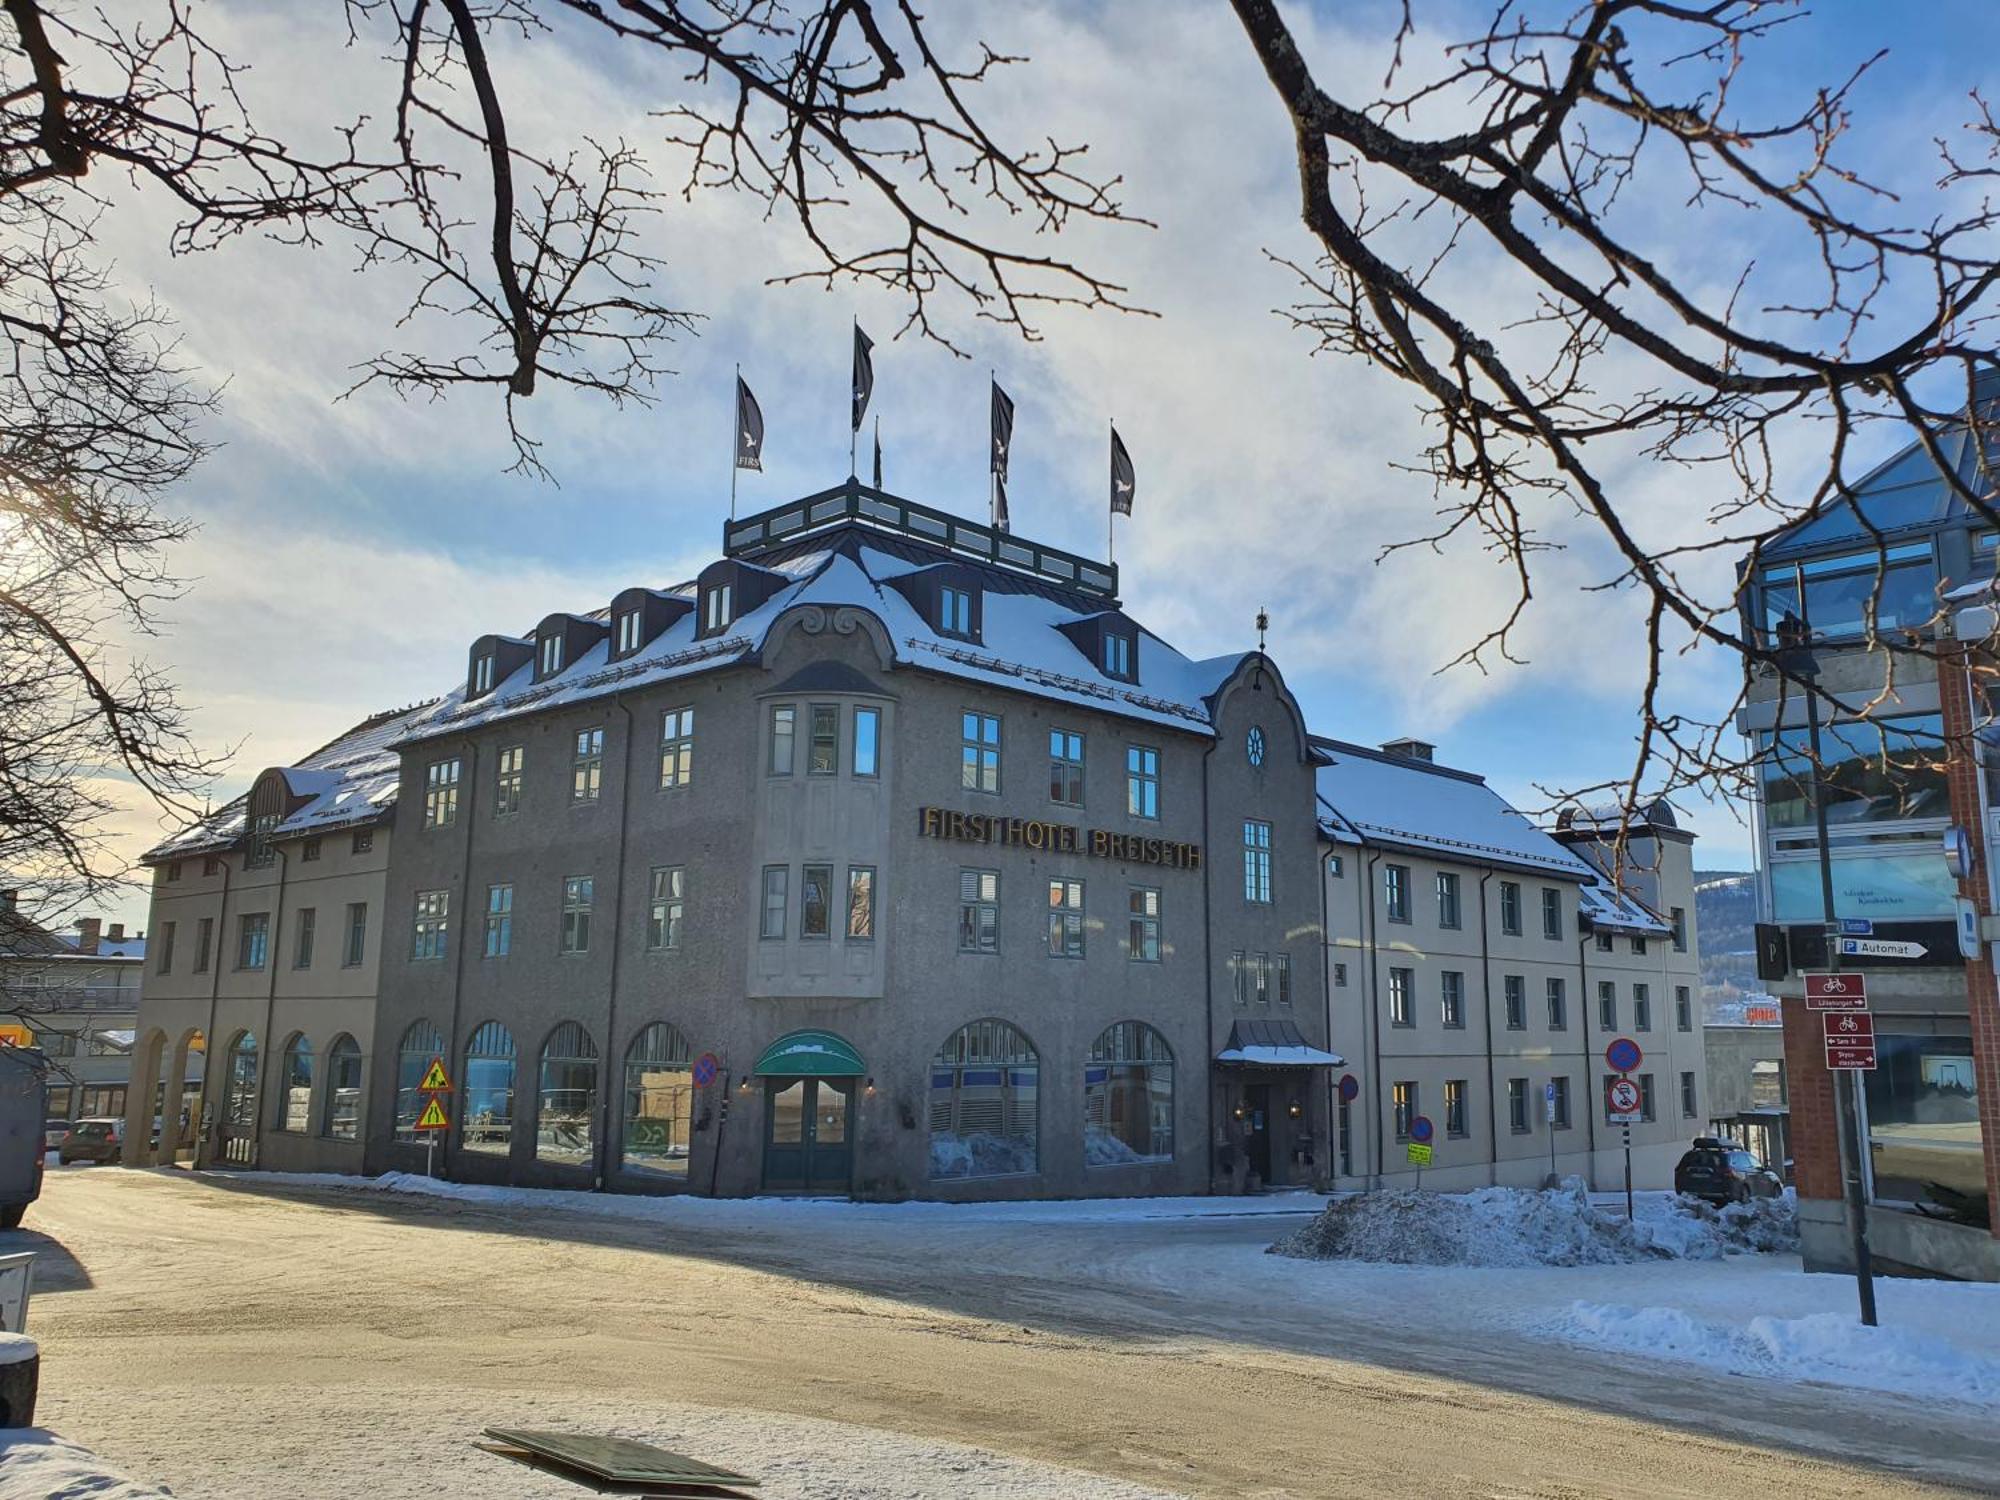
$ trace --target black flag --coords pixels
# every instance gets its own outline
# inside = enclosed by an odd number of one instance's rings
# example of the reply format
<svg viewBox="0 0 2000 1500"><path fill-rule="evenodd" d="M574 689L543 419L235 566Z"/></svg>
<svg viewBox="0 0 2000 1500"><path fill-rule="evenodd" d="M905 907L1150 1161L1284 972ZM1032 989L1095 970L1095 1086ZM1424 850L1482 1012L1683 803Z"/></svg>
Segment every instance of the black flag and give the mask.
<svg viewBox="0 0 2000 1500"><path fill-rule="evenodd" d="M750 389L739 375L737 379L736 446L734 463L736 468L761 471L761 454L764 438L764 423L760 408Z"/></svg>
<svg viewBox="0 0 2000 1500"><path fill-rule="evenodd" d="M1003 496L1008 473L1009 454L1014 423L1014 404L995 381L991 386L991 471L998 476ZM999 513L1004 517L1004 499Z"/></svg>
<svg viewBox="0 0 2000 1500"><path fill-rule="evenodd" d="M1110 508L1113 513L1128 515L1132 514L1135 485L1135 472L1127 450L1113 427L1111 431L1110 470Z"/></svg>
<svg viewBox="0 0 2000 1500"><path fill-rule="evenodd" d="M878 416L875 424L873 454L873 487L878 490L882 489L883 479L883 459Z"/></svg>
<svg viewBox="0 0 2000 1500"><path fill-rule="evenodd" d="M854 330L852 387L852 430L858 434L872 393L873 383L872 358L872 341L855 323Z"/></svg>
<svg viewBox="0 0 2000 1500"><path fill-rule="evenodd" d="M1010 529L1007 494L1004 474L995 474L994 524L997 529L1004 532Z"/></svg>

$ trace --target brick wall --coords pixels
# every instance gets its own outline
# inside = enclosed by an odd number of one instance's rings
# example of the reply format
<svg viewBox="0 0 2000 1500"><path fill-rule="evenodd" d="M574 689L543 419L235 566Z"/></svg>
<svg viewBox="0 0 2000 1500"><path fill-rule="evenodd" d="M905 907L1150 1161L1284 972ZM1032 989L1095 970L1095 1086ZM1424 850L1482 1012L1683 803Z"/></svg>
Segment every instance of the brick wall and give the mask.
<svg viewBox="0 0 2000 1500"><path fill-rule="evenodd" d="M1970 899L1982 914L1989 911L1986 839L1979 809L1978 765L1971 747L1971 732L1976 720L1967 668L1976 655L1973 646L1952 646L1940 663L1939 682L1944 731L1950 748L1947 777L1953 821L1972 833L1975 864L1971 874L1959 882L1960 894ZM1982 944L1981 957L1965 964L1976 1084L1980 1112L1989 1204L1996 1206L1991 1218L1994 1236L2000 1239L2000 999L1989 945ZM1991 676L1992 662L1981 654L1974 670Z"/></svg>
<svg viewBox="0 0 2000 1500"><path fill-rule="evenodd" d="M1790 1116L1789 1143L1794 1157L1798 1197L1840 1200L1843 1196L1839 1162L1839 1141L1834 1076L1825 1065L1821 1014L1807 1011L1802 996L1786 996L1782 1002L1786 1078Z"/></svg>

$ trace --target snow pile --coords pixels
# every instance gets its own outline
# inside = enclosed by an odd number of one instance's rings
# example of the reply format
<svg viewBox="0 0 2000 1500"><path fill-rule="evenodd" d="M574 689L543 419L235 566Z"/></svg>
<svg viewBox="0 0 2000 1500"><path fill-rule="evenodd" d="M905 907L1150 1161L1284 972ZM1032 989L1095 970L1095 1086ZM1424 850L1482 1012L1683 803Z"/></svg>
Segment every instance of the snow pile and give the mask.
<svg viewBox="0 0 2000 1500"><path fill-rule="evenodd" d="M1609 1264L1660 1258L1712 1261L1728 1254L1796 1247L1796 1226L1789 1200L1763 1200L1718 1212L1693 1199L1666 1197L1643 1199L1636 1221L1593 1206L1582 1180L1572 1176L1556 1189L1537 1191L1497 1187L1456 1194L1401 1190L1336 1199L1315 1219L1270 1246L1270 1253L1301 1259L1346 1259L1412 1265L1510 1267Z"/></svg>
<svg viewBox="0 0 2000 1500"><path fill-rule="evenodd" d="M1578 1301L1562 1316L1535 1331L1568 1342L1687 1362L1758 1378L1809 1382L2000 1407L2000 1361L1985 1358L1935 1335L1891 1327L1867 1328L1850 1313L1820 1313L1791 1319L1757 1315L1742 1326L1700 1319L1678 1308L1619 1306Z"/></svg>
<svg viewBox="0 0 2000 1500"><path fill-rule="evenodd" d="M0 1429L0 1500L159 1500L172 1494L171 1490L142 1483L111 1469L95 1455L43 1428Z"/></svg>
<svg viewBox="0 0 2000 1500"><path fill-rule="evenodd" d="M930 1146L932 1178L955 1178L1031 1173L1037 1170L1037 1147L1034 1138L1009 1137L983 1131L977 1131L962 1135L933 1133Z"/></svg>

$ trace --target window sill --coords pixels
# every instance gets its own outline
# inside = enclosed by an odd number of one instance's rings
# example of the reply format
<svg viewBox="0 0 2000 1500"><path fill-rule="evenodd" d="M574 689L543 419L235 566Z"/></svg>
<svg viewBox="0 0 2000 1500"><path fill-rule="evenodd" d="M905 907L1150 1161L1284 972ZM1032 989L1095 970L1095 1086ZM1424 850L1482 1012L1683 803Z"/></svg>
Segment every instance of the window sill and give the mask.
<svg viewBox="0 0 2000 1500"><path fill-rule="evenodd" d="M1113 1171L1135 1167L1152 1166L1172 1163L1175 1158L1171 1155L1141 1157L1134 1160L1111 1163L1086 1163L1086 1171Z"/></svg>

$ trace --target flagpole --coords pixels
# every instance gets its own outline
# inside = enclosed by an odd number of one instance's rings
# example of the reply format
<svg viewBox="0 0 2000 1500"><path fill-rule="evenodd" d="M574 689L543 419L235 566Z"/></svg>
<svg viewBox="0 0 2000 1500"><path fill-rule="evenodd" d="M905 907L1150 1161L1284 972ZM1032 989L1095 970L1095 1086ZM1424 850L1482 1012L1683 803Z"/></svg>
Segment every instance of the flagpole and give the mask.
<svg viewBox="0 0 2000 1500"><path fill-rule="evenodd" d="M1109 495L1107 501L1107 565L1115 564L1115 522L1117 511L1115 505L1111 504ZM1109 430L1112 438L1115 442L1115 416L1109 419ZM1107 454L1112 451L1108 447Z"/></svg>
<svg viewBox="0 0 2000 1500"><path fill-rule="evenodd" d="M851 381L850 400L851 415L850 426L850 479L857 478L857 462L858 418L851 413L854 402ZM858 348L858 314L852 317L852 329L854 337L851 343L851 356L854 349Z"/></svg>
<svg viewBox="0 0 2000 1500"><path fill-rule="evenodd" d="M998 475L995 469L991 429L994 398L991 392L997 384L997 370L989 366L989 527L998 530L998 501L997 497Z"/></svg>
<svg viewBox="0 0 2000 1500"><path fill-rule="evenodd" d="M731 392L734 432L730 465L731 486L730 505L730 515L732 522L736 519L738 458L741 445L740 423L741 419L740 375L740 361L735 366L736 385Z"/></svg>

